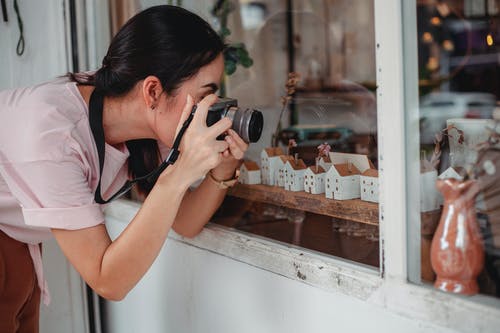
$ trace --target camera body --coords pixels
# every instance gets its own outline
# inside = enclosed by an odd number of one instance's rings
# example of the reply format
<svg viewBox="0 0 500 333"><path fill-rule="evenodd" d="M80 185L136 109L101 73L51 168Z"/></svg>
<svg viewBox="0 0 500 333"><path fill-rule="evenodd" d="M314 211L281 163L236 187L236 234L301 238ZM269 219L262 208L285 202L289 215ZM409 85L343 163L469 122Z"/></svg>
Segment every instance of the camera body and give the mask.
<svg viewBox="0 0 500 333"><path fill-rule="evenodd" d="M238 107L238 103L236 99L230 98L219 98L218 101L209 108L206 121L207 126L211 126L224 117L227 117L231 119L233 123L232 128L246 143L255 142L259 140L262 133L263 125L263 116L260 111L248 108L244 109Z"/></svg>

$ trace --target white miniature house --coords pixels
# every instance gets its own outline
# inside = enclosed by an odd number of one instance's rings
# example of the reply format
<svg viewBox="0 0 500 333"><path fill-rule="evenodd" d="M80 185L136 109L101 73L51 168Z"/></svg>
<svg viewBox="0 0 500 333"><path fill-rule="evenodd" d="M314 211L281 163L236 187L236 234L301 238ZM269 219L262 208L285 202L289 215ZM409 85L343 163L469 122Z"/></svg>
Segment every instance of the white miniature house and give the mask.
<svg viewBox="0 0 500 333"><path fill-rule="evenodd" d="M360 175L361 173L357 167L349 161L348 163L338 164L333 164L331 168L326 172L325 179L325 194L326 198L340 200L344 200L360 198Z"/></svg>
<svg viewBox="0 0 500 333"><path fill-rule="evenodd" d="M442 200L438 191L436 187L436 182L438 178L437 170L433 169L432 170L420 173L420 212L428 212L437 210L440 206Z"/></svg>
<svg viewBox="0 0 500 333"><path fill-rule="evenodd" d="M284 154L281 148L277 147L272 147L266 148L261 152L261 174L262 184L271 185L275 185L276 181L275 178L279 157L279 156Z"/></svg>
<svg viewBox="0 0 500 333"><path fill-rule="evenodd" d="M360 179L360 194L361 200L366 201L375 202L379 202L379 193L378 172L376 169L368 169L361 174Z"/></svg>
<svg viewBox="0 0 500 333"><path fill-rule="evenodd" d="M361 173L369 169L376 169L372 163L366 155L358 154L342 153L334 152L330 152L329 155L332 164L339 164L352 163ZM324 169L327 170L329 169Z"/></svg>
<svg viewBox="0 0 500 333"><path fill-rule="evenodd" d="M285 165L286 161L291 160L294 158L288 155L281 155L277 162L275 173L275 185L281 187L285 187Z"/></svg>
<svg viewBox="0 0 500 333"><path fill-rule="evenodd" d="M332 163L329 156L324 156L319 159L319 166L323 168L325 171L329 170L332 165Z"/></svg>
<svg viewBox="0 0 500 333"><path fill-rule="evenodd" d="M291 191L304 191L304 175L307 167L302 159L294 160L296 159L286 160L284 168L285 178L285 189Z"/></svg>
<svg viewBox="0 0 500 333"><path fill-rule="evenodd" d="M461 181L465 178L461 175L465 175L466 171L463 167L449 167L438 176L437 178L442 180L447 179L453 178ZM438 192L435 185L434 188L433 195L438 198L437 199L437 204L433 206L430 207L430 210L434 210L439 208L439 206L443 204L444 200L443 196L442 195L439 191ZM426 208L427 210L427 207L423 207Z"/></svg>
<svg viewBox="0 0 500 333"><path fill-rule="evenodd" d="M313 194L321 194L325 192L325 171L320 165L316 166L312 166L307 168L304 175L304 191Z"/></svg>
<svg viewBox="0 0 500 333"><path fill-rule="evenodd" d="M256 162L248 160L245 160L240 167L240 171L239 182L243 184L260 184L261 182L261 172L259 167Z"/></svg>

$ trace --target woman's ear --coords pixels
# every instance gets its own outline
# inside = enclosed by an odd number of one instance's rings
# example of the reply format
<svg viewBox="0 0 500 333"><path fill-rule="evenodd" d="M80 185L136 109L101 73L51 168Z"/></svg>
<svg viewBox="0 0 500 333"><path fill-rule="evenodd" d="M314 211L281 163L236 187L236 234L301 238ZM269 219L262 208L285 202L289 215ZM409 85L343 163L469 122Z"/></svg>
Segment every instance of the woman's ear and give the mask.
<svg viewBox="0 0 500 333"><path fill-rule="evenodd" d="M160 80L155 76L149 76L144 79L142 86L142 92L144 99L145 104L147 108L153 110L157 107L159 100L161 93L162 95L163 89Z"/></svg>

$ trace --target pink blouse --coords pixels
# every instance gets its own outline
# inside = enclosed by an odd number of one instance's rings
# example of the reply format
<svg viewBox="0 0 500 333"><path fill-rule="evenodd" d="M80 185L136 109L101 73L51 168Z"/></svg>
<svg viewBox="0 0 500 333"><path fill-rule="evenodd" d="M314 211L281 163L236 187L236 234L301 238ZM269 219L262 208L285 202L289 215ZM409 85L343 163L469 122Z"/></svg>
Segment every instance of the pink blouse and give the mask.
<svg viewBox="0 0 500 333"><path fill-rule="evenodd" d="M103 207L94 201L94 192L99 178L99 165L97 151L90 128L88 118L88 109L74 82L69 82L66 78L57 80L31 87L0 92L0 229L12 238L28 244L45 305L51 302L43 272L39 243L52 237L50 228L74 230L95 226L104 222ZM115 147L105 144L105 162L101 184L104 199L118 190L127 179L127 160L129 153L124 144Z"/></svg>

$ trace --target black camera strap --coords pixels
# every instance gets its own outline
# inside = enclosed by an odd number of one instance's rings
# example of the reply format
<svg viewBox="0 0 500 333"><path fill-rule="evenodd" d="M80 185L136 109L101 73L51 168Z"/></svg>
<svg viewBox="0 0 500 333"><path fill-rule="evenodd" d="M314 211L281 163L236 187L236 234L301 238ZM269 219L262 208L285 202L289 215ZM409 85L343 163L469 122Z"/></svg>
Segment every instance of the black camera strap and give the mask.
<svg viewBox="0 0 500 333"><path fill-rule="evenodd" d="M113 200L120 197L129 191L135 183L142 180L146 180L151 183L154 183L158 177L169 165L174 164L179 154L178 148L185 131L192 120L196 109L196 104L193 108L188 118L184 123L181 129L175 138L174 143L167 157L156 169L145 175L131 180L127 180L121 188L107 200L103 199L101 195L101 179L104 167L105 151L105 138L103 124L103 114L104 94L96 89L95 88L90 97L89 108L89 120L90 126L98 152L99 162L99 179L94 197L96 202L102 204L108 203Z"/></svg>

